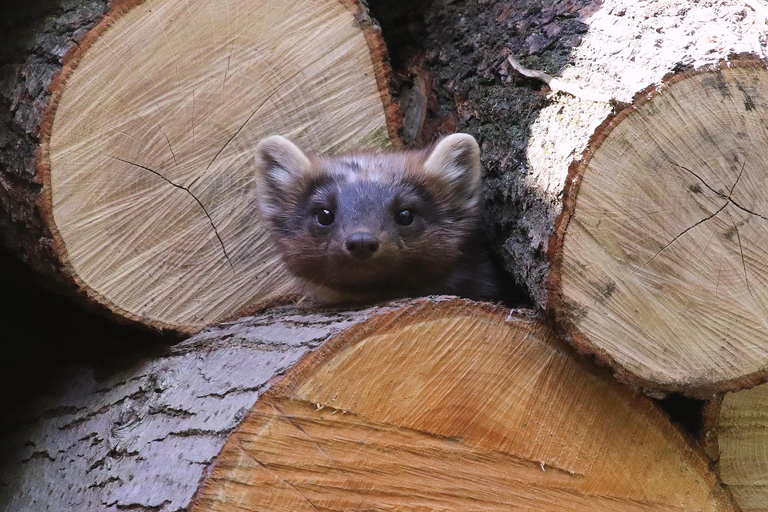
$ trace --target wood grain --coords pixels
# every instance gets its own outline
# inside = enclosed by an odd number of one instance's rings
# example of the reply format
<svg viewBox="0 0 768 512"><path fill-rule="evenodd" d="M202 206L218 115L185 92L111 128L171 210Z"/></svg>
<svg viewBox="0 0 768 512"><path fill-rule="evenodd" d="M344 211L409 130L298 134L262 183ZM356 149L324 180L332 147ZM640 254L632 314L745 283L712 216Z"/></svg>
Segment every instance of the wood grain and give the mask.
<svg viewBox="0 0 768 512"><path fill-rule="evenodd" d="M529 314L458 300L434 302L423 300L352 327L308 357L262 397L228 441L191 509L195 512L245 510L511 510L552 511L735 510L727 493L721 491L704 458L695 452L648 399L590 371L555 342L547 324Z"/></svg>
<svg viewBox="0 0 768 512"><path fill-rule="evenodd" d="M710 450L709 454L717 463L716 467L725 486L732 491L734 498L743 512L761 512L768 511L768 422L768 385L764 384L751 389L732 393L726 393L713 400L707 411L707 439Z"/></svg>
<svg viewBox="0 0 768 512"><path fill-rule="evenodd" d="M767 284L764 273L768 258L762 248L768 233L768 176L762 163L768 140L764 120L768 105L768 74L762 61L736 60L711 68L677 75L639 95L633 105L607 121L596 134L585 159L572 169L566 203L551 249L558 266L551 277L551 309L579 347L594 353L619 369L619 375L628 382L661 391L677 391L704 398L714 391L752 385L763 378L768 360Z"/></svg>

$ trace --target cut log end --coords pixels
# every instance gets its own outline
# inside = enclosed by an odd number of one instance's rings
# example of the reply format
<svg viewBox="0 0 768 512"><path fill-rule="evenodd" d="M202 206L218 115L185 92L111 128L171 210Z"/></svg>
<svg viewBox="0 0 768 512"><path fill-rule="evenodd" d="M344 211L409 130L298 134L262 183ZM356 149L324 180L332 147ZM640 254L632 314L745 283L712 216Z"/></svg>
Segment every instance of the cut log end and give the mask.
<svg viewBox="0 0 768 512"><path fill-rule="evenodd" d="M358 146L380 148L396 144L396 109L389 96L383 41L363 7L354 0L297 2L223 2L169 0L157 5L149 2L117 2L112 11L65 61L65 66L52 85L53 96L44 119L39 163L45 190L41 206L52 232L65 273L92 299L123 316L151 326L189 332L233 316L247 306L300 292L296 284L283 268L257 215L252 149L261 138L278 132L316 152L333 152Z"/></svg>
<svg viewBox="0 0 768 512"><path fill-rule="evenodd" d="M199 491L192 511L267 510L478 510L585 511L734 510L728 494L720 490L703 457L695 453L649 400L589 371L555 343L546 324L535 317L459 300L420 301L352 327L304 360L260 399L217 457L216 466Z"/></svg>
<svg viewBox="0 0 768 512"><path fill-rule="evenodd" d="M608 120L596 134L584 159L572 167L563 211L550 244L553 269L550 278L550 308L564 329L583 350L596 353L620 369L619 373L626 381L653 389L705 396L714 391L752 384L764 378L768 359L768 283L764 275L768 257L763 248L768 232L768 176L764 167L768 142L765 120L768 109L768 75L764 61L734 60L712 69L681 73L637 96L634 105Z"/></svg>
<svg viewBox="0 0 768 512"><path fill-rule="evenodd" d="M708 455L714 460L723 483L733 494L735 500L743 512L760 512L768 510L768 490L765 484L765 476L768 472L768 462L765 455L768 450L768 385L764 384L751 389L732 393L726 393L710 401L705 411L705 445L708 449Z"/></svg>

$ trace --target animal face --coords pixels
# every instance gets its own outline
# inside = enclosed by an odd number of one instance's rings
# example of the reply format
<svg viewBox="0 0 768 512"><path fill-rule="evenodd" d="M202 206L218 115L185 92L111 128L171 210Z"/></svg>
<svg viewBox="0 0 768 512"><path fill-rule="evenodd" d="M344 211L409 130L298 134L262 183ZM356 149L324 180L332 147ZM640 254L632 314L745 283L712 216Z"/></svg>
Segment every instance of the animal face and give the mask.
<svg viewBox="0 0 768 512"><path fill-rule="evenodd" d="M462 245L476 225L479 190L479 151L473 138L462 133L444 139L432 151L352 154L329 158L307 155L283 137L270 137L258 145L256 158L258 171L261 210L284 262L289 270L306 281L344 293L369 296L397 295L430 290L446 278L462 256Z"/></svg>

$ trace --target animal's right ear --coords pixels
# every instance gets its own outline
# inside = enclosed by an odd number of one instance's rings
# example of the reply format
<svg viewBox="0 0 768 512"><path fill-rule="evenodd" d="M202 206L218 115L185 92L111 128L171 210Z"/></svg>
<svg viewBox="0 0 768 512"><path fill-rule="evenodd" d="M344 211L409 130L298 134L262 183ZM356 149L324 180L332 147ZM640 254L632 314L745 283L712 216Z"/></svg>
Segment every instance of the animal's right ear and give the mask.
<svg viewBox="0 0 768 512"><path fill-rule="evenodd" d="M294 144L282 136L276 135L262 140L257 146L255 156L257 171L262 182L269 187L278 191L290 188L293 184L310 170L310 162L306 155Z"/></svg>
<svg viewBox="0 0 768 512"><path fill-rule="evenodd" d="M262 140L256 147L255 160L262 209L267 213L274 208L278 208L292 203L295 196L301 193L301 181L311 170L311 164L309 158L294 144L282 136L276 135Z"/></svg>

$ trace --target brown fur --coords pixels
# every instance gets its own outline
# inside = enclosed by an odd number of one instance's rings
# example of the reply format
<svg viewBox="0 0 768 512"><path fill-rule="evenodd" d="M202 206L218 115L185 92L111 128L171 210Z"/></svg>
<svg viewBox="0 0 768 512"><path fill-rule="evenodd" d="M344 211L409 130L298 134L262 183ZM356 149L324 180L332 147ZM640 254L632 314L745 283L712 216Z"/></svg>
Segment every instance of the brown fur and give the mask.
<svg viewBox="0 0 768 512"><path fill-rule="evenodd" d="M333 157L307 155L282 137L271 137L261 142L256 152L261 210L285 265L295 275L305 281L316 298L322 301L366 301L393 297L435 294L455 294L477 299L496 299L498 294L495 272L483 249L478 214L480 187L479 149L471 136L456 133L429 150L385 153L355 153ZM355 236L362 236L373 244L361 252L349 242ZM396 221L398 213L406 210L412 213L412 223L403 226ZM333 222L323 226L317 214L323 211L332 212Z"/></svg>

